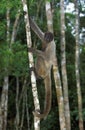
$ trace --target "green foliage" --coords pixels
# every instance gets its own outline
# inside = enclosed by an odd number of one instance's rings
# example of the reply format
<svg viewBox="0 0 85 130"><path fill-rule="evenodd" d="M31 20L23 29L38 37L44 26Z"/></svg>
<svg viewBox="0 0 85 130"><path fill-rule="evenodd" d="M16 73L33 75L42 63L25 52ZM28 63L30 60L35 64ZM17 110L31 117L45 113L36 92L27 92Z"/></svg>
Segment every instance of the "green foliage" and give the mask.
<svg viewBox="0 0 85 130"><path fill-rule="evenodd" d="M16 86L15 82L16 82L15 78L17 75L20 79L20 86L24 85L23 84L23 79L28 76L27 88L28 86L28 97L29 101L28 102L30 117L30 122L31 130L33 129L33 119L32 110L34 110L32 92L31 87L30 83L29 62L27 53L26 38L25 28L23 16L23 12L21 15L17 32L17 35L16 40L10 49L10 43L7 44L6 39L6 13L7 7L11 9L10 16L10 23L11 21L10 30L10 38L12 32L13 26L17 12L18 9L21 8L21 0L17 1L18 0L9 1L11 0L1 0L0 3L0 85L4 84L3 83L3 78L5 74L5 68L7 68L10 79L9 84L10 84L9 95L9 105L8 118L14 116L12 112L15 111L15 96ZM72 25L74 28L74 21L75 16L72 14L67 14L65 15L66 25L66 49L67 71L68 79L69 93L70 107L71 115L72 129L78 130L78 118L79 120L78 114L78 110L77 95L75 77L75 40L73 35L71 31L72 31ZM40 0L27 0L29 9L29 15L33 17L37 22L37 23L42 30L45 31L47 30L46 18L45 7L45 2L44 2ZM55 90L53 90L54 84L52 87L53 96L52 103L52 108L46 120L42 120L41 123L41 130L53 130L60 129L59 126L58 108L57 106L56 95ZM54 29L54 37L56 44L56 49L58 61L59 69L61 69L60 66L60 62L61 58L60 53L60 38L61 40L60 31L60 9L58 5L57 7L57 2L59 5L60 0L54 0L54 9L53 17ZM81 50L80 57L80 75L81 87L83 99L83 106L85 106L85 46L84 44L80 46L82 51ZM45 96L44 90L44 86L43 81L38 80L37 83L41 108L43 111L44 101L44 94ZM39 49L41 45L39 40L32 31L32 36L33 46L37 46ZM81 17L80 20L80 33L83 26L84 28L85 26L85 17ZM85 122L85 109L83 109L83 118ZM11 128L7 129L10 130L14 128L11 124ZM68 23L72 23L70 27ZM38 6L40 3L41 2L39 9ZM49 1L53 2L53 1L49 0ZM24 126L25 128L26 130L26 126Z"/></svg>
<svg viewBox="0 0 85 130"><path fill-rule="evenodd" d="M0 41L4 40L5 36L5 31L6 27L4 19L3 21L0 21Z"/></svg>
<svg viewBox="0 0 85 130"><path fill-rule="evenodd" d="M9 51L7 44L6 46L2 45L0 47L0 58L1 56L0 65L0 70L2 74L1 77L4 73L5 68L8 68L9 66L9 61L10 49Z"/></svg>
<svg viewBox="0 0 85 130"><path fill-rule="evenodd" d="M52 112L51 111L47 118L45 120L41 121L41 130L52 130L53 129L53 130L59 129L59 122L57 117L58 117L58 111L57 111L57 107L55 107L55 109L52 109ZM56 125L56 122L57 122L57 125ZM57 113L55 114L55 113ZM52 119L54 119L52 120ZM56 116L57 115L57 116ZM54 120L54 121L53 121Z"/></svg>
<svg viewBox="0 0 85 130"><path fill-rule="evenodd" d="M10 58L10 69L12 74L16 76L19 76L28 74L28 62L27 53L27 49L25 45L22 45L17 42L16 44L15 42L12 48L12 54Z"/></svg>
<svg viewBox="0 0 85 130"><path fill-rule="evenodd" d="M2 46L0 49L0 56L2 60L0 60L0 71L3 75L4 73L4 68L8 68L9 74L17 76L26 75L28 72L28 61L27 54L27 50L26 46L20 45L19 43L15 43L15 46L14 44L12 50L9 48L3 45Z"/></svg>

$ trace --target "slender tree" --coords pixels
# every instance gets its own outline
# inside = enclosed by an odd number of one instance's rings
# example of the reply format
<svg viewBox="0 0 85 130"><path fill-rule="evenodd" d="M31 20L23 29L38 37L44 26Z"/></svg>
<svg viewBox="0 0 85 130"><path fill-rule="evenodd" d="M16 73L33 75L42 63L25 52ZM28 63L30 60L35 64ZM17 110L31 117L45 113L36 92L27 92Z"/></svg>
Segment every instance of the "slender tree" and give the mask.
<svg viewBox="0 0 85 130"><path fill-rule="evenodd" d="M31 40L31 36L30 29L29 20L28 11L27 4L26 0L22 0L24 15L24 17L26 28L27 44L28 45L26 46L31 47L32 43ZM36 83L36 79L33 71L31 72L31 76L32 90L33 94L34 102L35 109L40 109L38 97ZM40 122L39 118L35 117L34 118L34 128L35 130L39 130L40 128L40 124L39 126ZM29 66L32 67L34 66L33 60L33 56L32 53L29 52L28 54L29 60Z"/></svg>
<svg viewBox="0 0 85 130"><path fill-rule="evenodd" d="M65 13L64 6L64 0L61 0L60 3L60 8L61 16L60 14L61 28L61 66L62 80L63 85L64 99L65 114L66 124L66 126L67 130L70 130L71 129L70 120L70 110L69 105L68 90L67 76L66 65L66 60L65 47L66 47L65 42L65 15L64 11Z"/></svg>
<svg viewBox="0 0 85 130"><path fill-rule="evenodd" d="M8 69L8 63L7 61L7 66L5 68L5 73L3 85L2 93L1 97L0 110L0 129L2 130L6 130L7 124L7 119L8 105L8 90L9 82ZM10 30L9 32L10 24L10 10L11 9L7 8L6 21L7 19L7 44L9 44L10 40Z"/></svg>
<svg viewBox="0 0 85 130"><path fill-rule="evenodd" d="M17 32L17 28L19 23L20 15L20 8L17 13L13 27L11 39L11 44L13 44L15 40Z"/></svg>
<svg viewBox="0 0 85 130"><path fill-rule="evenodd" d="M84 130L83 123L82 109L82 98L81 91L80 80L79 67L79 61L80 63L79 58L79 48L80 50L79 45L79 13L78 4L78 0L73 1L75 2L75 6L76 14L75 12L76 16L75 19L76 17L75 22L75 30L76 34L75 37L76 41L75 52L75 67L76 79L77 91L78 99L78 103L79 117L79 126L80 130Z"/></svg>
<svg viewBox="0 0 85 130"><path fill-rule="evenodd" d="M19 99L18 100L19 96L19 77L16 77L16 113L15 124L16 130L18 130L19 123L20 119L19 114L19 101L18 103Z"/></svg>
<svg viewBox="0 0 85 130"><path fill-rule="evenodd" d="M58 65L57 61L56 54L55 55L53 66L53 70L54 78L55 82L56 90L57 97L59 110L59 114L60 128L62 130L66 130L65 118L64 113L64 105L63 96L61 83L60 78L59 70L58 69ZM51 7L50 2L46 1L46 12L47 20L48 30L52 32L53 34L53 21ZM54 42L53 40L52 42ZM56 49L56 46L55 47Z"/></svg>
<svg viewBox="0 0 85 130"><path fill-rule="evenodd" d="M6 66L7 65L5 68L5 73L3 86L1 98L0 111L1 112L0 116L1 114L0 119L0 123L1 121L0 125L0 129L4 128L2 129L5 130L6 130L7 121L7 117L8 103L8 81L9 77L8 72L9 59L8 58L7 62ZM7 23L7 42L8 48L10 44L11 43L13 43L15 40L17 33L17 25L19 21L19 18L20 14L16 16L16 18L14 24L11 38L10 38L10 8L8 6L7 11L6 17ZM11 42L10 41L10 39L11 39Z"/></svg>

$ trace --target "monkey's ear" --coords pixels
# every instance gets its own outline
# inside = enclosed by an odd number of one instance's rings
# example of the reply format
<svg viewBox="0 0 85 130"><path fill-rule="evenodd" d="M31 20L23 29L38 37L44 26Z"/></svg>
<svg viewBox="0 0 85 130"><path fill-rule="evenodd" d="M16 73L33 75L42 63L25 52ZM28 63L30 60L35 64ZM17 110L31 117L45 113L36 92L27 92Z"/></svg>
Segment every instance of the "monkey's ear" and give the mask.
<svg viewBox="0 0 85 130"><path fill-rule="evenodd" d="M49 32L45 32L44 36L44 40L48 43L52 41L54 36L53 37L53 33Z"/></svg>

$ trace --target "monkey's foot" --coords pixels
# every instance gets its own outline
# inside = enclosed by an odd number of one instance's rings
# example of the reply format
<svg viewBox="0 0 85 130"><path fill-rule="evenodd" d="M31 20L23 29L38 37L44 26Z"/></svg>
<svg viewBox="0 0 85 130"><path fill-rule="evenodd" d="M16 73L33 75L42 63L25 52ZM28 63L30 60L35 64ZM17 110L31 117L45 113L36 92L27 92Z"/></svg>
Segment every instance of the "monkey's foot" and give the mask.
<svg viewBox="0 0 85 130"><path fill-rule="evenodd" d="M35 71L35 67L30 67L30 72L33 71Z"/></svg>
<svg viewBox="0 0 85 130"><path fill-rule="evenodd" d="M41 119L46 117L46 114L45 113L41 113L40 110L35 110L34 112L33 110L33 114L36 118L37 117Z"/></svg>
<svg viewBox="0 0 85 130"><path fill-rule="evenodd" d="M34 111L33 110L33 115L37 117L39 117L40 113L41 114L39 109L38 109Z"/></svg>

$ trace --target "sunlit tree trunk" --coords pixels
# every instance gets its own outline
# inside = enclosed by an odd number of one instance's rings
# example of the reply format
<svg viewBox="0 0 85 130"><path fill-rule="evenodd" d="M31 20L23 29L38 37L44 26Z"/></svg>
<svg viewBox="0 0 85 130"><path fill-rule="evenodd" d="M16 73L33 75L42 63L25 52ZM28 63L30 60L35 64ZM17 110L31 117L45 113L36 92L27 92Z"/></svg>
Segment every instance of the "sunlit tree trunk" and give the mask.
<svg viewBox="0 0 85 130"><path fill-rule="evenodd" d="M75 0L75 4L76 14L76 19L75 26L76 36L75 37L76 41L75 54L75 67L76 79L77 91L78 99L78 103L79 117L79 126L80 130L84 130L83 126L83 122L82 109L82 98L81 91L80 80L79 67L79 61L80 63L79 58L79 48L80 50L79 45L79 15L78 4L78 0Z"/></svg>
<svg viewBox="0 0 85 130"><path fill-rule="evenodd" d="M26 30L27 42L27 46L30 47L31 47L32 44L31 39L30 27L29 23L28 10L26 0L22 0L24 14L24 18L26 26ZM36 83L36 79L33 71L31 72L31 76L32 90L33 94L34 102L35 109L40 109L38 97ZM35 130L39 130L40 128L40 122L39 118L35 117L34 118L34 128ZM29 62L29 66L32 67L34 66L33 60L33 56L32 53L29 52L28 54Z"/></svg>
<svg viewBox="0 0 85 130"><path fill-rule="evenodd" d="M65 47L66 47L65 40L65 15L64 4L64 0L61 0L60 3L60 10L61 14L60 17L61 21L60 19L61 23L61 66L62 80L63 85L64 99L65 114L66 126L67 130L70 130L71 129L70 120L70 112L69 105L68 90L67 76L66 65L66 60Z"/></svg>
<svg viewBox="0 0 85 130"><path fill-rule="evenodd" d="M0 110L0 130L6 130L7 124L7 119L8 105L8 88L9 82L8 84L9 79L8 74L8 68L7 70L8 66L8 62L7 65L5 68L5 74L3 84L2 93L1 97ZM10 10L8 7L7 12L6 18L7 20L7 44L9 44L10 40L10 30L9 32L10 24Z"/></svg>
<svg viewBox="0 0 85 130"><path fill-rule="evenodd" d="M60 78L58 67L57 58L56 59L56 54L55 54L53 66L53 70L54 78L55 82L56 90L57 97L59 110L59 114L60 128L62 130L66 130L65 118L64 113L64 104L62 90ZM53 22L52 13L51 9L50 2L46 1L46 12L47 20L48 30L51 32L53 32ZM56 45L55 48L56 50ZM52 42L54 42L53 40Z"/></svg>

